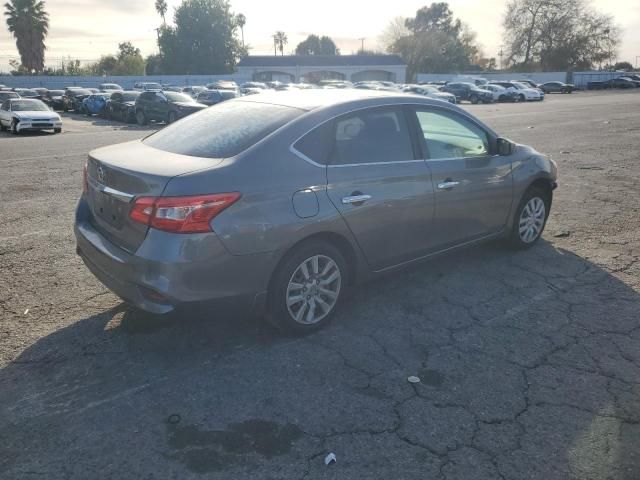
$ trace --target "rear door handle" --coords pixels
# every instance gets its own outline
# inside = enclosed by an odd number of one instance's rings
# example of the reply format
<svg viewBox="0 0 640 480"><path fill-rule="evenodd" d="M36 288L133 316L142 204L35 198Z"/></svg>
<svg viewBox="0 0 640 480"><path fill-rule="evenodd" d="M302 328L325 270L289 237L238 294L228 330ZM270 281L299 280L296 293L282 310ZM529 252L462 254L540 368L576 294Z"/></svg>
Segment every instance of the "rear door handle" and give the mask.
<svg viewBox="0 0 640 480"><path fill-rule="evenodd" d="M350 196L344 197L342 199L342 204L347 205L351 204L356 205L360 205L367 201L371 199L373 197L370 195L361 194L359 195Z"/></svg>
<svg viewBox="0 0 640 480"><path fill-rule="evenodd" d="M457 181L447 180L443 182L437 184L438 189L443 190L447 190L452 189L460 184L461 183Z"/></svg>

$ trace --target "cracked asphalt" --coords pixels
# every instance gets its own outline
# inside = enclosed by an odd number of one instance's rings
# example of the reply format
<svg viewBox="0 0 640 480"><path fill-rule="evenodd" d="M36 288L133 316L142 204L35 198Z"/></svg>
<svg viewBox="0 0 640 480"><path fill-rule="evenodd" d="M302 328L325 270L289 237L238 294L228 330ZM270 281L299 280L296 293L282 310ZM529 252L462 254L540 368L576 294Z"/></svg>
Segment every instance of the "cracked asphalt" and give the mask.
<svg viewBox="0 0 640 480"><path fill-rule="evenodd" d="M359 288L343 306L330 328L305 338L284 338L258 320L217 309L159 318L131 310L94 279L75 255L72 231L73 209L81 188L81 169L90 148L142 137L147 130L68 114L63 135L0 136L0 479L415 479L514 479L638 480L640 470L640 91L550 95L543 103L465 106L507 137L552 155L559 165L559 186L543 241L527 252L506 251L500 244L489 244L443 257ZM334 451L338 463L325 467L324 457ZM410 374L422 379L417 385L406 382Z"/></svg>

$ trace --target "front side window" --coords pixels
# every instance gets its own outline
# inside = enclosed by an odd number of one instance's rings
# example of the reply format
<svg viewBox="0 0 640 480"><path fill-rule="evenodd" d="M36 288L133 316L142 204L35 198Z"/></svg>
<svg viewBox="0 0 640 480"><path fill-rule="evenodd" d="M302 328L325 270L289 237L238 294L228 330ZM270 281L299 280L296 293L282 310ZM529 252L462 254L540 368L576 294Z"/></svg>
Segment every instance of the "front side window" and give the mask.
<svg viewBox="0 0 640 480"><path fill-rule="evenodd" d="M455 158L463 158L485 156L489 154L489 140L486 132L471 122L455 114L442 111L430 110L418 110L416 113L419 125L422 131L428 152L428 158L433 160Z"/></svg>

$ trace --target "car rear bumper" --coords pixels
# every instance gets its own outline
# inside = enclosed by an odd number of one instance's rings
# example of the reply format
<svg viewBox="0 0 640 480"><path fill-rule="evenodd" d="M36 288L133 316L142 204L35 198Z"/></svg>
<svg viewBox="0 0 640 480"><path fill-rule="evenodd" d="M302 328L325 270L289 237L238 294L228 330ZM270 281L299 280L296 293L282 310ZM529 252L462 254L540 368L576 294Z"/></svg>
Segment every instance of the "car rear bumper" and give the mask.
<svg viewBox="0 0 640 480"><path fill-rule="evenodd" d="M233 303L254 311L264 309L267 288L275 257L273 254L231 255L214 233L184 235L150 230L142 244L135 253L128 252L106 239L89 221L90 214L86 203L82 198L78 205L74 229L77 243L76 251L87 267L99 281L125 301L145 311L160 314L168 313L180 306L214 303Z"/></svg>

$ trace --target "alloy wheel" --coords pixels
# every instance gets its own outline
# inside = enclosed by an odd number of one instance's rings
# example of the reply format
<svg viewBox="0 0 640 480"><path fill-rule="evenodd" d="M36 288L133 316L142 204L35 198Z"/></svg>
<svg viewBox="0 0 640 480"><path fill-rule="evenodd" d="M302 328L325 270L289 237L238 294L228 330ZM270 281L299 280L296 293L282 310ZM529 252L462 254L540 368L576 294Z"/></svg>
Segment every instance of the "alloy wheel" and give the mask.
<svg viewBox="0 0 640 480"><path fill-rule="evenodd" d="M327 316L335 307L340 293L342 282L342 275L337 263L327 255L314 255L301 263L296 269L290 279L286 291L286 303L289 314L298 323L308 325L317 323Z"/></svg>
<svg viewBox="0 0 640 480"><path fill-rule="evenodd" d="M533 242L541 235L546 216L546 210L544 201L538 197L533 197L526 204L521 213L519 221L518 230L520 238L523 242L528 244Z"/></svg>

